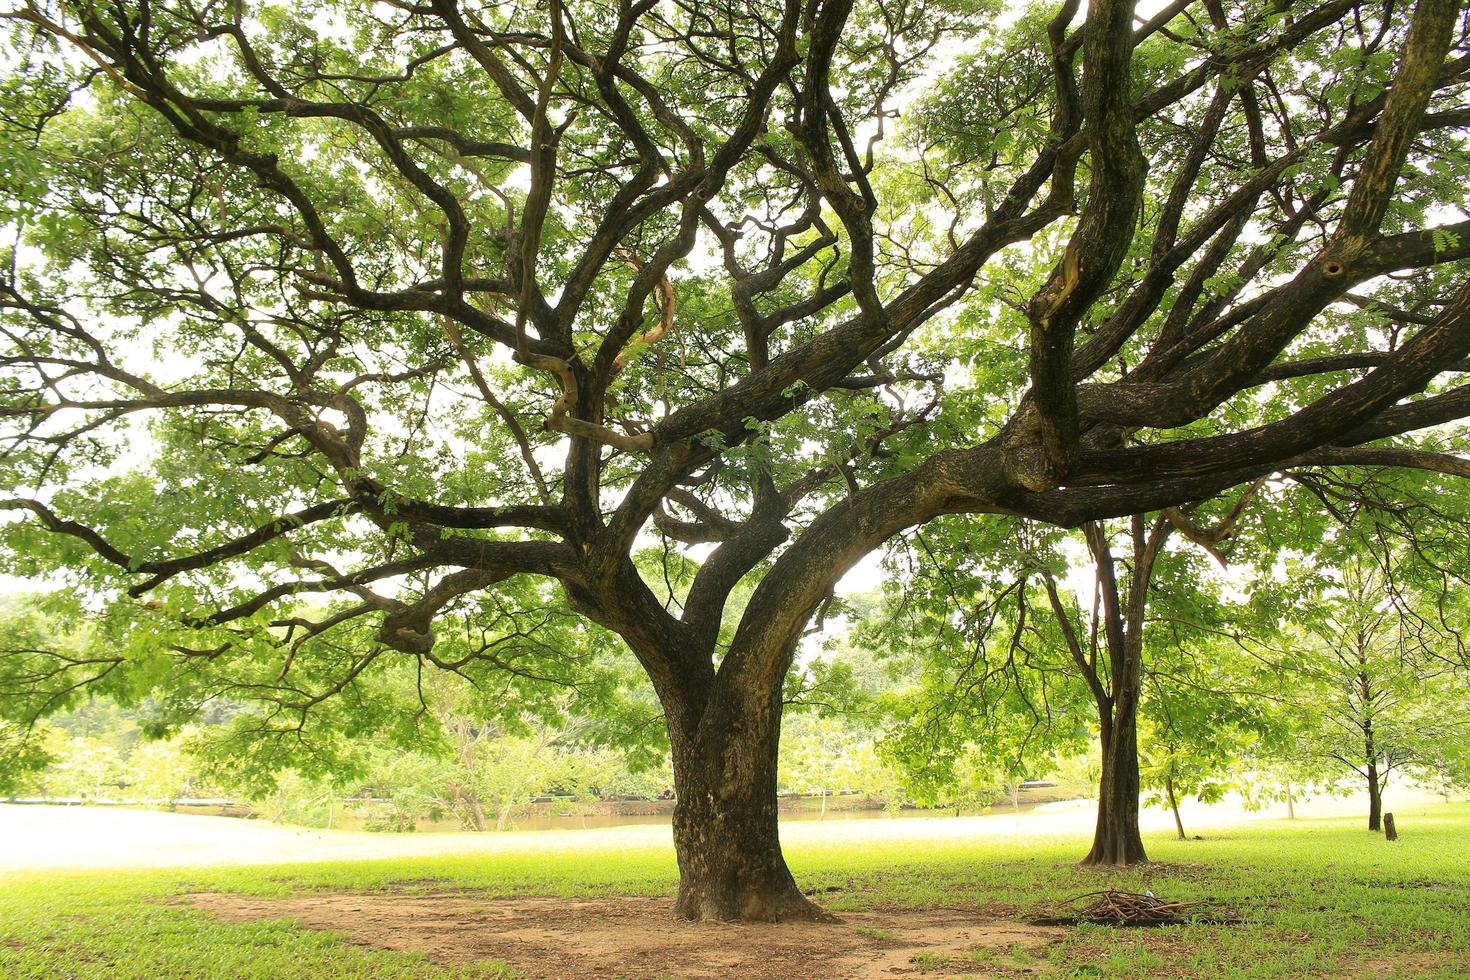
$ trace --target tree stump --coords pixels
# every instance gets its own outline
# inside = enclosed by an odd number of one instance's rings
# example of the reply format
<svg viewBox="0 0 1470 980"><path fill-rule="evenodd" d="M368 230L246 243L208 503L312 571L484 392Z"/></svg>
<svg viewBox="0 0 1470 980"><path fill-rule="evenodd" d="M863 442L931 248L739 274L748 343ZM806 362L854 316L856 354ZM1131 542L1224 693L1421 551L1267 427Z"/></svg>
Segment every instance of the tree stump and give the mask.
<svg viewBox="0 0 1470 980"><path fill-rule="evenodd" d="M1395 841L1398 837L1394 821L1393 814L1390 812L1384 814L1383 825L1385 839L1389 841Z"/></svg>

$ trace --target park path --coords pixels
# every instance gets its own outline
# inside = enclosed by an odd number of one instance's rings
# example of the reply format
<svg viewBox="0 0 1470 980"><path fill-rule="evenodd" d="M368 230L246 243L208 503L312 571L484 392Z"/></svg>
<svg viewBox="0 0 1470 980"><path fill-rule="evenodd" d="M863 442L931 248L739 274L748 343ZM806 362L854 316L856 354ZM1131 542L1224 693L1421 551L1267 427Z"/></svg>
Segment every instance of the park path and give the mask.
<svg viewBox="0 0 1470 980"><path fill-rule="evenodd" d="M104 807L0 804L0 873L59 868L170 867L340 861L573 849L672 847L668 823L591 829L489 833L388 834L281 826L257 820ZM1091 833L1094 802L1080 800L1046 804L1015 815L1001 807L983 816L908 816L891 819L788 821L782 825L782 842L793 847L910 841L960 842L971 837L1077 837ZM1276 809L1252 814L1229 802L1211 806L1192 804L1182 810L1190 834L1285 816ZM1353 796L1317 799L1296 805L1299 817L1314 818L1366 813L1366 801ZM1172 830L1172 817L1164 810L1145 809L1142 818L1144 832ZM1424 792L1402 789L1388 802L1401 810L1438 799Z"/></svg>

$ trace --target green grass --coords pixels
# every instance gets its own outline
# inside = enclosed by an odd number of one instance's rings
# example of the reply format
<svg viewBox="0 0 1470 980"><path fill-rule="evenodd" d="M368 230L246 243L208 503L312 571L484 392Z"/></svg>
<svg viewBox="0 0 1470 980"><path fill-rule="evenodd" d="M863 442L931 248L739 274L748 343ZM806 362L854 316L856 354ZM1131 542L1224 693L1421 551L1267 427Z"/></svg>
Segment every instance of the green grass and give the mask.
<svg viewBox="0 0 1470 980"><path fill-rule="evenodd" d="M1081 839L1011 838L968 842L790 847L787 855L799 880L834 911L979 906L987 915L1018 919L1041 915L1073 895L1106 887L1144 890L1177 900L1214 899L1228 906L1245 921L1235 926L1202 925L1144 930L1079 927L1045 950L989 951L917 962L935 977L967 972L987 975L1253 977L1393 975L1443 977L1470 976L1470 805L1454 804L1401 815L1402 839L1393 845L1361 829L1359 820L1282 821L1235 829L1202 841L1146 840L1154 866L1117 873L1078 868ZM372 950L282 920L225 925L204 912L168 901L173 895L204 890L276 896L323 890L385 891L475 889L487 896L671 895L675 882L674 858L665 849L647 848L592 853L586 850L287 866L130 872L0 875L0 977L251 977L270 978L507 976L497 962L454 971L416 955Z"/></svg>

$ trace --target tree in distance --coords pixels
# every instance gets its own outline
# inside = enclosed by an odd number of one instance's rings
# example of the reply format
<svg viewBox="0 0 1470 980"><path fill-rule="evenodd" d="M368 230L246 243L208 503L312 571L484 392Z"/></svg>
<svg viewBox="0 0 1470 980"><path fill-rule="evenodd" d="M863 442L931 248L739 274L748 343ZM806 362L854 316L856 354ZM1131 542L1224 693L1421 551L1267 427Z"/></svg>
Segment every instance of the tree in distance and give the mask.
<svg viewBox="0 0 1470 980"><path fill-rule="evenodd" d="M1296 737L1280 743L1274 755L1280 767L1329 786L1346 777L1368 796L1367 830L1382 830L1383 795L1392 775L1439 777L1442 785L1470 784L1463 748L1470 737L1470 711L1466 707L1467 684L1446 653L1459 647L1464 629L1464 610L1435 609L1436 599L1392 580L1395 563L1365 547L1358 556L1345 556L1338 567L1321 572L1301 569L1303 607L1280 655L1289 687L1274 709Z"/></svg>
<svg viewBox="0 0 1470 980"><path fill-rule="evenodd" d="M1179 792L1210 794L1235 736L1257 726L1247 696L1251 680L1232 649L1246 610L1222 599L1220 585L1203 566L1221 557L1228 537L1265 483L1259 480L1204 507L1172 508L1123 520L1088 520L1073 534L1030 522L988 518L946 519L925 529L913 550L918 558L892 589L889 620L873 631L873 645L903 649L923 680L906 704L892 746L910 771L941 781L952 776L956 747L985 745L993 762L1032 772L1057 751L1075 752L1091 742L1099 751L1098 800L1094 840L1082 863L1124 866L1148 860L1139 827L1141 792L1146 782L1170 804L1183 837L1177 804Z"/></svg>

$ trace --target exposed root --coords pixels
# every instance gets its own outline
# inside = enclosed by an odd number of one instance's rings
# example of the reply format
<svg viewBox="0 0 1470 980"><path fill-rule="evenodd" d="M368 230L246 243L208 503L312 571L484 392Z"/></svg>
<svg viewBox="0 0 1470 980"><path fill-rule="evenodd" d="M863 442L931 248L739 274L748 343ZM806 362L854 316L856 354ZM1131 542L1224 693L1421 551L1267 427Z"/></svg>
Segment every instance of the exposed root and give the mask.
<svg viewBox="0 0 1470 980"><path fill-rule="evenodd" d="M762 922L797 922L838 923L840 919L792 888L791 892L775 896L758 893L747 895L742 899L726 895L716 897L698 894L681 894L674 904L674 916L679 919L695 921Z"/></svg>

